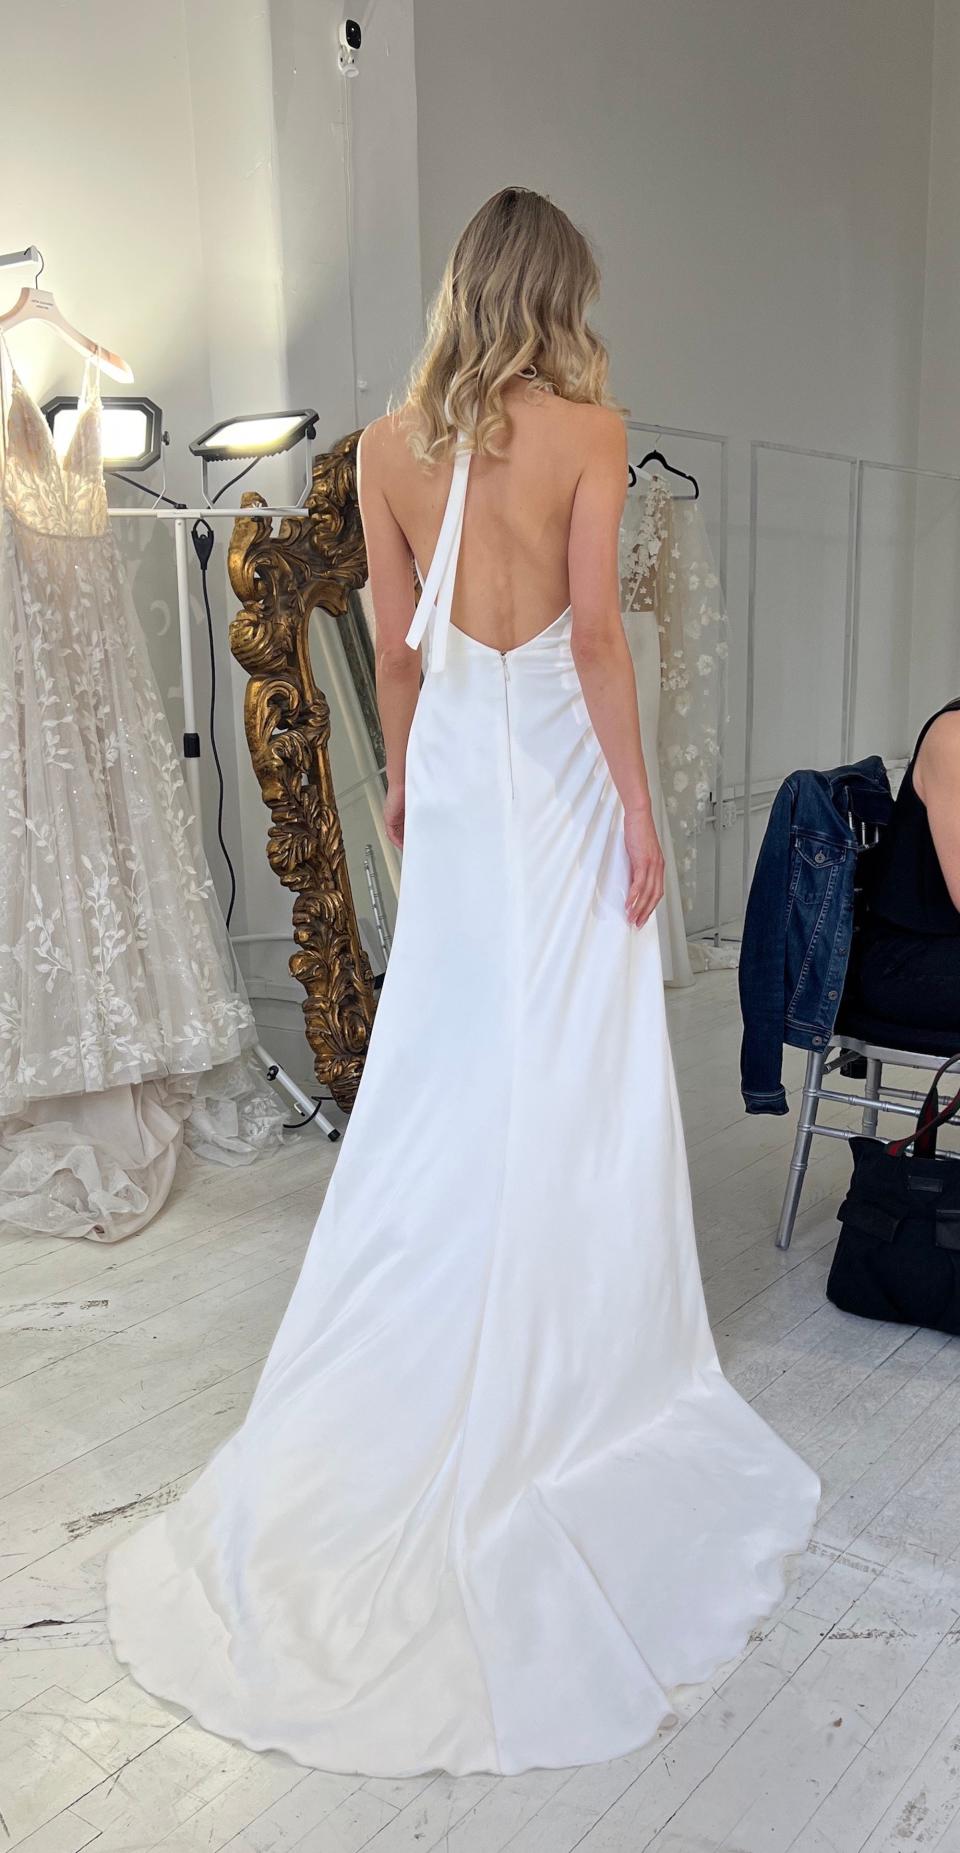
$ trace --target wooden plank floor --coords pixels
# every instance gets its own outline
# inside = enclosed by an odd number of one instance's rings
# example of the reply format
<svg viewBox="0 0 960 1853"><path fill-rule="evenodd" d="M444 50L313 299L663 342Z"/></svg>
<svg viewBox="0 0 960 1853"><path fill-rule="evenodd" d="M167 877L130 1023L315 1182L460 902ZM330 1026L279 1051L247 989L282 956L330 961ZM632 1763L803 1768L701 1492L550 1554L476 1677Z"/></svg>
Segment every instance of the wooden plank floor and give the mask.
<svg viewBox="0 0 960 1853"><path fill-rule="evenodd" d="M144 1696L113 1662L103 1631L102 1566L107 1547L182 1490L241 1417L292 1286L337 1148L304 1134L280 1156L238 1173L185 1162L171 1203L150 1228L115 1248L41 1238L0 1237L0 1627L0 1847L39 1853L361 1853L695 1853L724 1848L730 1853L960 1853L960 1341L841 1315L823 1297L849 1155L840 1141L817 1142L793 1246L785 1256L771 1245L792 1134L792 1119L746 1118L738 1095L736 974L715 971L667 1000L693 1174L702 1267L720 1356L733 1383L822 1473L825 1500L814 1540L794 1567L782 1606L754 1635L742 1657L684 1696L679 1724L630 1757L584 1770L389 1781L304 1772L281 1755L255 1755L203 1732L179 1710ZM803 1059L788 1051L787 1082L795 1095Z"/></svg>

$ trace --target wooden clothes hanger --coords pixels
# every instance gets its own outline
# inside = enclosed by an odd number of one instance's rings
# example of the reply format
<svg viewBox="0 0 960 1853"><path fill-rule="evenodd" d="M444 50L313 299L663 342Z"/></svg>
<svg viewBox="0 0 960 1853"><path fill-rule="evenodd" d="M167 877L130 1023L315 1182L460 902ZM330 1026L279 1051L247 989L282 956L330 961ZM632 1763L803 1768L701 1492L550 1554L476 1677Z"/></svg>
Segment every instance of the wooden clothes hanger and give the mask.
<svg viewBox="0 0 960 1853"><path fill-rule="evenodd" d="M118 381L128 383L134 379L133 371L122 358L84 334L68 321L59 308L51 292L37 288L45 262L37 247L31 246L23 251L0 255L0 270L33 263L38 266L34 284L23 288L12 308L0 315L0 331L4 332L26 321L38 320L55 329L61 338L84 356L95 358L102 370Z"/></svg>

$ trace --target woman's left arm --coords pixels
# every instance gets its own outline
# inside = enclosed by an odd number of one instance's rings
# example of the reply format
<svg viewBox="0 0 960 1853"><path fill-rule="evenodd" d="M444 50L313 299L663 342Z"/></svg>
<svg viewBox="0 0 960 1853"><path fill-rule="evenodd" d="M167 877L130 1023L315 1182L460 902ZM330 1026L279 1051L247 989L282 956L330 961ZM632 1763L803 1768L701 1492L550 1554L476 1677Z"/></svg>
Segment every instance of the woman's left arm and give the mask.
<svg viewBox="0 0 960 1853"><path fill-rule="evenodd" d="M403 846L405 765L408 738L419 693L421 665L420 652L409 647L404 640L415 610L413 563L408 543L388 504L384 490L385 461L389 444L397 442L388 415L373 422L363 433L357 450L357 486L375 620L375 652L377 697L385 748L388 789L383 812L388 838L398 848Z"/></svg>
<svg viewBox="0 0 960 1853"><path fill-rule="evenodd" d="M947 887L954 905L960 910L960 709L939 716L930 728L922 744L914 774L914 786L926 808L931 834Z"/></svg>

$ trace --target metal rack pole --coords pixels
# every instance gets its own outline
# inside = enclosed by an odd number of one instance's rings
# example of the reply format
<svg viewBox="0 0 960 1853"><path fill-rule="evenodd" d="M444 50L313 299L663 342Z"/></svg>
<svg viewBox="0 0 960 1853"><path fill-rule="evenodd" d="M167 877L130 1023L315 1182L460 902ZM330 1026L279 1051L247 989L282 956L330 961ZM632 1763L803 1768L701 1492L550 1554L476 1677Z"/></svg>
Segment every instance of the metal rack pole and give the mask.
<svg viewBox="0 0 960 1853"><path fill-rule="evenodd" d="M752 742L754 705L758 543L758 464L759 442L750 441L749 548L745 688L742 838L742 884L741 907L745 911L750 882L751 839L750 818L752 795Z"/></svg>
<svg viewBox="0 0 960 1853"><path fill-rule="evenodd" d="M714 778L714 887L713 909L714 919L713 941L715 946L722 944L722 881L724 854L724 819L726 731L729 685L729 654L721 657L718 679L718 701L717 754ZM720 484L720 526L718 568L724 610L728 612L729 461L729 441L725 436L721 441ZM729 621L726 639L729 647Z"/></svg>
<svg viewBox="0 0 960 1853"><path fill-rule="evenodd" d="M842 757L846 762L851 757L857 681L862 574L863 496L864 466L862 460L851 467L850 504L849 521L854 536L852 554L848 543L848 570L844 644L842 710L841 715Z"/></svg>

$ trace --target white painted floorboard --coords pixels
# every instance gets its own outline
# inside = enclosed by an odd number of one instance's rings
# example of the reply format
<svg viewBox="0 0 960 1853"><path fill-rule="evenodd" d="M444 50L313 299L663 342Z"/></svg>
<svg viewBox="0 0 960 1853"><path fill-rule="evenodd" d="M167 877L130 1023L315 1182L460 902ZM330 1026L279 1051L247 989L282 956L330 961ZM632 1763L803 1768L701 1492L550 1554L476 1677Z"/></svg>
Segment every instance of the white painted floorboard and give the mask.
<svg viewBox="0 0 960 1853"><path fill-rule="evenodd" d="M45 1853L591 1853L960 1853L960 1340L843 1316L823 1296L850 1157L839 1141L816 1141L793 1247L784 1256L772 1244L793 1130L791 1119L745 1117L738 1088L739 1021L734 972L712 972L667 1000L693 1176L701 1260L715 1335L730 1380L822 1474L825 1500L813 1542L793 1566L785 1599L738 1660L684 1696L680 1724L628 1758L582 1770L390 1781L305 1772L280 1755L257 1755L204 1733L181 1711L142 1694L113 1661L103 1629L102 1574L106 1548L183 1488L240 1420L295 1278L337 1150L309 1133L249 1171L225 1172L186 1158L171 1202L150 1228L119 1246L0 1236L0 1847ZM804 1058L786 1051L787 1084L795 1098Z"/></svg>

